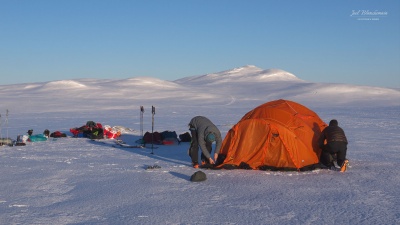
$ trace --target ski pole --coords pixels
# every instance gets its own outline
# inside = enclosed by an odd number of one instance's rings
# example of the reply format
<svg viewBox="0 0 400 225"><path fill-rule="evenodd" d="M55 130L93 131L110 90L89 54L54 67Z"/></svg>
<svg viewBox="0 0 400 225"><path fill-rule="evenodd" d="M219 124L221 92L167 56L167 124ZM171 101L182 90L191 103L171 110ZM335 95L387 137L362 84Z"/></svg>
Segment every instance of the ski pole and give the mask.
<svg viewBox="0 0 400 225"><path fill-rule="evenodd" d="M0 116L0 139L2 139L2 129L1 128L2 122L1 113Z"/></svg>
<svg viewBox="0 0 400 225"><path fill-rule="evenodd" d="M154 154L153 150L154 138L154 120L155 108L156 107L152 106L152 148L151 146L152 150L151 154Z"/></svg>
<svg viewBox="0 0 400 225"><path fill-rule="evenodd" d="M143 122L144 108L143 106L140 106L140 125L141 133L142 141L144 136L143 131Z"/></svg>
<svg viewBox="0 0 400 225"><path fill-rule="evenodd" d="M9 111L7 108L6 113L6 118L5 122L6 126L6 138L9 138L8 131L8 119Z"/></svg>

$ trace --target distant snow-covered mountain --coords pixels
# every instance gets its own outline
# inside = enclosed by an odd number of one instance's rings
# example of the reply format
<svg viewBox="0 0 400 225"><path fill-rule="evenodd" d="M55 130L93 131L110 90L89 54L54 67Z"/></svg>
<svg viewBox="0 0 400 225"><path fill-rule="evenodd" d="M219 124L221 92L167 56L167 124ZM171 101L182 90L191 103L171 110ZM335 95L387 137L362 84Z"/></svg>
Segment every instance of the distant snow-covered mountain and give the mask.
<svg viewBox="0 0 400 225"><path fill-rule="evenodd" d="M323 83L313 83L305 81L286 71L279 69L268 69L264 70L252 65L248 65L241 67L210 74L188 77L176 80L175 82L184 86L201 87L203 91L207 87L213 92L221 92L228 93L238 101L241 99L244 100L266 101L283 98L301 102L305 104L347 105L350 104L363 105L368 106L372 100L375 105L396 105L400 104L400 94L399 90L387 88L343 84Z"/></svg>
<svg viewBox="0 0 400 225"><path fill-rule="evenodd" d="M282 81L299 82L303 81L294 75L290 73L283 70L277 69L270 69L264 70L253 65L248 65L241 67L232 69L220 72L203 75L187 77L181 79L175 80L176 83L188 85L197 85L201 84L204 85L215 84L219 84L229 82L265 82Z"/></svg>
<svg viewBox="0 0 400 225"><path fill-rule="evenodd" d="M85 79L53 81L40 83L6 85L0 86L0 95L2 99L2 106L22 111L26 105L31 105L30 110L48 111L82 110L123 108L132 107L132 104L150 104L154 101L163 102L168 105L182 105L186 107L195 105L206 106L233 105L237 104L254 106L258 104L277 99L287 99L311 106L320 105L341 106L345 105L368 106L372 105L377 106L381 105L385 106L400 105L400 90L377 87L327 83L313 83L305 81L288 72L278 69L270 69L264 70L255 66L249 65L229 70L203 75L191 76L173 81L167 81L150 77L135 77L127 79ZM85 102L84 107L75 108L76 100Z"/></svg>

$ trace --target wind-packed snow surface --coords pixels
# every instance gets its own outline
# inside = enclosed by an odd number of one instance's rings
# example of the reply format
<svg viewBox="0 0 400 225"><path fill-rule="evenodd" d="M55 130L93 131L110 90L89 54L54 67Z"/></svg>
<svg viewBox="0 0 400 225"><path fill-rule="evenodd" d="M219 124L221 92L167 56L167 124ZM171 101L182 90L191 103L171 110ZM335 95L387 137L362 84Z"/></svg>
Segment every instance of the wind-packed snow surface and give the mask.
<svg viewBox="0 0 400 225"><path fill-rule="evenodd" d="M193 76L174 81L167 81L146 77L139 77L123 80L105 80L85 79L9 85L0 86L1 106L1 136L16 139L18 134L26 134L27 129L33 129L36 135L46 130L66 132L70 137L69 129L83 125L89 120L112 126L122 126L133 130L123 133L122 138L129 142L140 138L140 106L144 106L144 131L151 131L151 106L155 106L154 131L172 130L180 134L187 131L187 124L193 116L202 115L211 119L219 128L224 136L227 132L244 114L262 103L278 99L292 100L304 105L316 112L326 123L334 117L345 131L349 141L348 152L351 168L345 173L326 170L318 170L306 172L279 172L248 170L201 170L207 174L207 181L197 183L189 181L191 175L198 170L191 167L190 159L187 154L188 142L177 145L160 145L155 149L115 148L110 140L93 141L83 138L64 138L32 143L19 147L0 146L0 224L400 224L399 172L400 160L400 91L395 89L341 84L307 82L286 71L275 69L263 70L254 66L245 66L231 70L200 76ZM160 165L160 169L146 170L147 165Z"/></svg>

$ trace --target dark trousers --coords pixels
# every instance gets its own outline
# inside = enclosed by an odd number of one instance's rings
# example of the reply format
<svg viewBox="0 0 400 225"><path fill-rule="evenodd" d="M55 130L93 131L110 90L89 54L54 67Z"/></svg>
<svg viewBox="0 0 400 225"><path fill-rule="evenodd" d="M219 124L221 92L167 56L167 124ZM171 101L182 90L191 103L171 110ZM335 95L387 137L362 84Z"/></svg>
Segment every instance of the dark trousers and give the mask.
<svg viewBox="0 0 400 225"><path fill-rule="evenodd" d="M347 148L347 143L345 142L329 142L329 143L323 146L320 159L320 162L326 166L330 167L334 165L333 162L335 157L337 160L337 165L341 166L346 158ZM336 157L335 156L336 153Z"/></svg>
<svg viewBox="0 0 400 225"><path fill-rule="evenodd" d="M192 139L189 151L189 156L190 156L193 163L198 163L198 158L199 142L197 133L195 130L191 130L191 133ZM210 142L206 142L207 151L211 154L212 148L212 143ZM201 153L201 160L206 162L207 163L210 161L205 157L203 153Z"/></svg>

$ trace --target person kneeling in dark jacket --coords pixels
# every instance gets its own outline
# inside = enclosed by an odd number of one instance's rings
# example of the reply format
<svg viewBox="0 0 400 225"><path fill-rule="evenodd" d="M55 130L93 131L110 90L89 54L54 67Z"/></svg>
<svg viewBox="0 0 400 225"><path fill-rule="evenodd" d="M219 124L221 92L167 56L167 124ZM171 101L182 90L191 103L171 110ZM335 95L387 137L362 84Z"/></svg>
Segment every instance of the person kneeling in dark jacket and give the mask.
<svg viewBox="0 0 400 225"><path fill-rule="evenodd" d="M323 130L319 139L319 146L322 150L321 153L320 162L324 165L331 169L335 169L334 162L335 157L338 165L341 166L341 172L344 172L347 168L348 164L348 160L346 158L347 150L347 146L348 142L345 134L342 128L338 126L338 120L334 119L330 121L328 128L327 127Z"/></svg>

